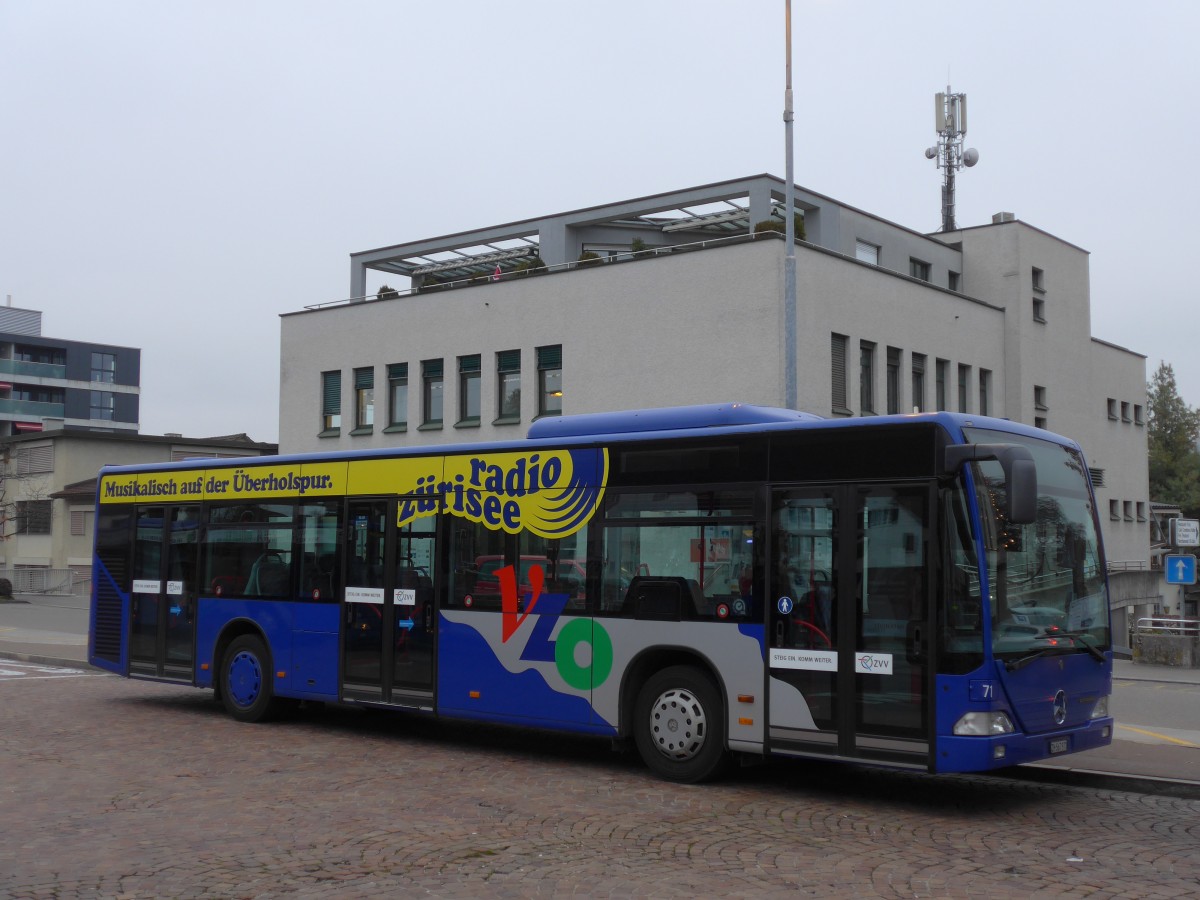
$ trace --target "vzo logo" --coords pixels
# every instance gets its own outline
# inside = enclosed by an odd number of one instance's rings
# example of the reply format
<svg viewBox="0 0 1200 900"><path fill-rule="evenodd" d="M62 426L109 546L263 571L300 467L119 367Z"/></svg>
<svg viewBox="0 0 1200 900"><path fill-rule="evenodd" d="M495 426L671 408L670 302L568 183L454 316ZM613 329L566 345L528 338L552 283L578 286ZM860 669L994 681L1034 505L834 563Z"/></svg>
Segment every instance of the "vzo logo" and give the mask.
<svg viewBox="0 0 1200 900"><path fill-rule="evenodd" d="M552 661L564 683L577 690L589 690L602 684L612 672L613 652L611 638L601 624L588 617L574 617L564 625L554 641L550 637L571 595L544 593L544 570L536 564L529 569L530 591L523 606L519 595L515 568L510 565L497 570L501 594L502 624L502 642L507 643L521 628L527 618L537 612L536 620L529 634L520 658L529 661ZM577 648L584 643L590 652L588 661L585 665L577 661Z"/></svg>

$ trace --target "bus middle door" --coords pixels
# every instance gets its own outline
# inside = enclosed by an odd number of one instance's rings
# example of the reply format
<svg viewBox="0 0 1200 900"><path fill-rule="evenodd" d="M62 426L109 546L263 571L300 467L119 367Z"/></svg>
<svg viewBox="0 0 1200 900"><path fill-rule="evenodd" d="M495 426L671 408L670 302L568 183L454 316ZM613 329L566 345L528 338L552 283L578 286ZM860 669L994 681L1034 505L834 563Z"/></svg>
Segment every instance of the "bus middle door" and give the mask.
<svg viewBox="0 0 1200 900"><path fill-rule="evenodd" d="M431 708L434 658L434 580L436 556L436 516L422 517L400 526L397 519L404 498L349 501L344 552L342 618L342 694L345 698L408 707Z"/></svg>

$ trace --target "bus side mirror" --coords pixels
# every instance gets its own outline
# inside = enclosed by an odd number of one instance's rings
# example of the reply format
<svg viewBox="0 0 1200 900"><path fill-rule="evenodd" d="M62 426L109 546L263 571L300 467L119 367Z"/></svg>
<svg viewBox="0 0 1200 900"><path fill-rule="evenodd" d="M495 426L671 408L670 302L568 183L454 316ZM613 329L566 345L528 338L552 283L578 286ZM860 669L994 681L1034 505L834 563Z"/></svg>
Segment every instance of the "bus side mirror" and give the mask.
<svg viewBox="0 0 1200 900"><path fill-rule="evenodd" d="M1037 507L1037 473L1032 454L1027 447L1014 444L967 444L963 445L950 445L945 448L944 467L947 474L955 474L964 463L971 461L995 460L1000 463L1005 477L1007 498L1006 517L1011 524L1030 524L1036 521Z"/></svg>

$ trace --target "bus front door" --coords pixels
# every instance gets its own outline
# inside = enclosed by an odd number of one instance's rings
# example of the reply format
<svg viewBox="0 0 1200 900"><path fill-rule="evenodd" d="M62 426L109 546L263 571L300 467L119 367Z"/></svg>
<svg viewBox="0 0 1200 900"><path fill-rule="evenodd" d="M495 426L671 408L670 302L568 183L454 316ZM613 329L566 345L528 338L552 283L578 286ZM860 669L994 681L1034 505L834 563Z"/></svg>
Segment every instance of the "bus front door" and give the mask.
<svg viewBox="0 0 1200 900"><path fill-rule="evenodd" d="M134 561L132 574L129 655L130 674L192 682L194 675L194 660L200 508L193 505L139 507L137 511Z"/></svg>
<svg viewBox="0 0 1200 900"><path fill-rule="evenodd" d="M405 707L432 708L434 652L434 583L436 555L436 515L397 524L404 499L352 500L348 506L342 599L342 697Z"/></svg>
<svg viewBox="0 0 1200 900"><path fill-rule="evenodd" d="M929 636L931 575L929 537L934 491L927 485L872 485L868 487L835 486L776 489L772 502L772 569L769 575L769 735L772 752L868 759L926 768L930 762Z"/></svg>

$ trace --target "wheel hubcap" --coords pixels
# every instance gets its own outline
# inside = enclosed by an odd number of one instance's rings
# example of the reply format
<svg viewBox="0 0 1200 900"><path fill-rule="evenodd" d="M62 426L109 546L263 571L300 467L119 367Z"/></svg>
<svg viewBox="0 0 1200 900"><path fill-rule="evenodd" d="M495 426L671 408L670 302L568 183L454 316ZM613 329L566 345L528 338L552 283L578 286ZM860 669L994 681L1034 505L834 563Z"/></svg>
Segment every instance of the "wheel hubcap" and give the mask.
<svg viewBox="0 0 1200 900"><path fill-rule="evenodd" d="M661 694L652 706L650 728L652 739L659 752L673 761L684 761L692 759L699 753L705 742L707 727L705 712L698 698L690 692L682 689L672 689Z"/></svg>
<svg viewBox="0 0 1200 900"><path fill-rule="evenodd" d="M260 693L262 685L262 669L256 657L246 652L240 652L230 662L228 673L228 688L233 699L239 706L246 707L251 705Z"/></svg>

